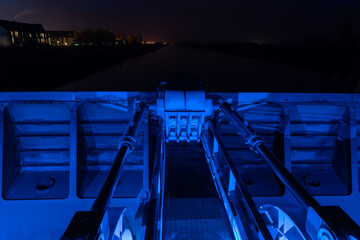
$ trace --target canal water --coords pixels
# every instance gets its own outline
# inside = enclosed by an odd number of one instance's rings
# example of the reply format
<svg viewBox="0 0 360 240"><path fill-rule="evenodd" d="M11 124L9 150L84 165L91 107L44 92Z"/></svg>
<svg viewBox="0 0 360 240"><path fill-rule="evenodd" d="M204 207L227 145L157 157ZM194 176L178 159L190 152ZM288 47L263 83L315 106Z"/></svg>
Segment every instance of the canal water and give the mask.
<svg viewBox="0 0 360 240"><path fill-rule="evenodd" d="M59 91L150 91L155 89L161 81L165 81L175 76L179 77L186 76L203 82L210 91L265 92L337 92L337 79L318 73L288 65L273 63L236 56L178 46L168 46L152 53L134 58L126 61L121 65L112 66L102 70L81 80L70 83L57 89Z"/></svg>

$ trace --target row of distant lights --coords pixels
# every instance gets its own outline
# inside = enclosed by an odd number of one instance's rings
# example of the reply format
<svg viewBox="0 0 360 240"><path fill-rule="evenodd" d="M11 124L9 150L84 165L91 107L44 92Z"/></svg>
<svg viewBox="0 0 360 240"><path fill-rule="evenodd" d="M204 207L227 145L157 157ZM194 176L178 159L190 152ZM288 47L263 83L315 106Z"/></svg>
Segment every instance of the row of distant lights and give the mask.
<svg viewBox="0 0 360 240"><path fill-rule="evenodd" d="M153 45L157 43L158 42L152 41L142 41L142 44L147 45ZM167 42L162 42L163 45L167 45Z"/></svg>
<svg viewBox="0 0 360 240"><path fill-rule="evenodd" d="M15 42L15 38L19 38L19 33L18 31L10 31L12 39L12 43L14 44ZM36 35L36 39L37 37L39 44L41 40L42 43L45 43L45 35L44 33L40 33L40 39L37 33ZM154 41L142 41L142 44L147 45L153 45L157 43ZM30 33L28 33L29 38L32 38L32 34ZM49 39L49 43L51 46L51 39L49 36L48 41ZM57 44L59 45L61 43L60 40L57 40ZM23 39L25 34L22 32L20 32L22 35L23 37ZM64 42L64 45L66 46L69 44L66 42ZM167 43L165 42L161 43L164 45L167 45ZM91 46L94 43L90 43ZM75 46L78 46L78 44L75 44ZM71 38L71 35L70 36Z"/></svg>
<svg viewBox="0 0 360 240"><path fill-rule="evenodd" d="M11 36L12 40L12 43L15 44L15 38L19 38L21 34L24 42L24 37L26 33L20 32L20 35L18 31L10 31ZM44 33L40 33L40 39L38 34L36 34L36 37L39 43L45 43L45 35ZM28 33L28 37L30 38L34 38L33 37L32 33ZM49 36L48 41L49 39L49 43L51 46L51 39ZM66 42L64 42L64 45L66 46L69 44ZM60 40L57 40L57 44L60 44ZM71 36L72 35L68 36L71 37Z"/></svg>
<svg viewBox="0 0 360 240"><path fill-rule="evenodd" d="M10 31L10 33L13 45L15 42L15 38L19 38L21 34L23 40L24 42L24 37L26 35L22 32L20 32L20 35L18 31ZM40 33L40 39L38 34L36 34L36 38L39 43L42 42L40 43L45 43L45 35L44 33ZM28 33L28 37L31 38L33 38L33 35L30 33Z"/></svg>

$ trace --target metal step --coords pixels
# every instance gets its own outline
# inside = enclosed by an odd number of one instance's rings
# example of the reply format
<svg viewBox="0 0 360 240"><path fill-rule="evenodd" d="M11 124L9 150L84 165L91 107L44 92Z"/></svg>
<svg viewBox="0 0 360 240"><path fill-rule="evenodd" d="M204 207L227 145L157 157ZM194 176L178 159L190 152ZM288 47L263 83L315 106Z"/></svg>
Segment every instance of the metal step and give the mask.
<svg viewBox="0 0 360 240"><path fill-rule="evenodd" d="M219 198L213 183L206 161L204 152L200 143L177 143L173 145L169 143L166 148L165 198L164 203L164 216L163 239L234 239L230 225L222 202Z"/></svg>
<svg viewBox="0 0 360 240"><path fill-rule="evenodd" d="M219 198L183 198L185 199L177 198L167 198L164 203L164 214L163 239L207 239L234 239L232 235L231 228L229 223L222 203Z"/></svg>

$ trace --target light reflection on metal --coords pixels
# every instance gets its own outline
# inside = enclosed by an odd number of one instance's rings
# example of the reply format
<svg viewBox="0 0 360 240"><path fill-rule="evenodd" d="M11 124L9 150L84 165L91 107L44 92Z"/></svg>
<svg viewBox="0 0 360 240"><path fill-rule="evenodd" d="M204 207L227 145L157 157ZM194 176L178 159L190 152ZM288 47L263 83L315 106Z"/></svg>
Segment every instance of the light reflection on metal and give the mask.
<svg viewBox="0 0 360 240"><path fill-rule="evenodd" d="M352 220L346 213L336 206L332 207L322 207L295 178L286 168L281 162L265 145L263 139L250 128L245 120L240 117L238 113L232 110L230 104L224 103L220 109L226 116L237 131L237 134L241 136L243 141L249 146L249 148L257 153L270 165L272 169L280 179L288 188L292 193L302 204L307 211L306 226L307 233L314 239L330 239L339 240L354 235L360 238L360 227L352 221ZM344 221L338 220L340 219L344 219Z"/></svg>
<svg viewBox="0 0 360 240"><path fill-rule="evenodd" d="M307 240L293 221L284 211L277 207L272 205L264 205L259 208L259 210L271 234L273 239L294 240Z"/></svg>
<svg viewBox="0 0 360 240"><path fill-rule="evenodd" d="M0 93L1 101L2 135L2 192L0 217L2 224L0 238L4 239L17 233L19 238L56 239L63 233L75 211L89 210L104 179L97 177L109 170L121 135L135 109L133 100L139 93L111 92L106 93L92 92L85 93ZM236 134L227 132L220 136L232 159L237 165L240 177L251 194L255 193L252 199L258 206L270 203L284 210L292 219L307 239L329 236L329 229L351 221L341 211L340 207L356 221L359 222L358 212L359 188L358 142L360 125L360 97L355 95L286 94L236 93L217 93L225 102L232 98L235 110L246 111L239 113L263 138L273 152L277 142L275 134L279 134L284 143L279 145L285 156L277 155L296 178L321 205L338 205L339 207L311 208L294 213L282 207L288 203L301 205L286 191L273 194L277 182L267 183L268 179L276 179L275 175L268 176L259 170L267 163L242 144L233 155ZM218 143L210 141L204 147L214 145L215 151L207 149L208 159L215 158L208 163L218 186L218 191L227 206L232 205L230 199L235 199L235 195L228 196L227 192L236 188L235 174L223 175L217 173L217 169L227 169L215 162L224 160ZM135 188L146 193L147 189L146 181L149 177L145 162L149 162L144 153L137 154L138 147L129 157L133 165L125 165L123 173L140 172L141 181L135 184L132 178L127 175L118 186L118 193L131 191ZM173 110L161 115L164 119L164 135L166 131L165 122L167 116L175 116L175 137L180 126L180 115L187 118L186 130L190 137L200 138L206 131L201 131L205 118L193 111ZM146 203L140 196L146 196L135 191L135 194L123 197L115 195L111 202L117 207L130 208L142 218L141 211L137 212L139 203ZM162 217L160 189L164 190L163 179L158 176L153 199L159 209L155 208L158 220ZM328 212L328 216L338 217L330 225L324 221L324 212ZM240 235L234 216L231 221L234 233ZM340 239L352 240L360 238L355 234L350 234ZM159 150L164 161L164 155L165 136ZM156 231L161 232L162 224L160 219L156 225ZM223 121L216 123L224 126L228 123ZM215 99L210 110L215 110ZM257 171L248 171L250 165ZM306 232L305 225L313 230ZM259 195L262 191L270 194ZM274 103L280 106L272 108ZM205 99L201 96L201 104Z"/></svg>
<svg viewBox="0 0 360 240"><path fill-rule="evenodd" d="M130 229L126 229L123 234L122 234L120 239L123 240L133 240L133 236Z"/></svg>
<svg viewBox="0 0 360 240"><path fill-rule="evenodd" d="M234 234L237 239L271 239L271 235L246 187L229 155L226 150L211 120L208 120L205 124L205 132L202 139L203 144L206 151L209 165L211 171L220 196L221 196L230 222L234 230ZM225 164L227 168L222 168Z"/></svg>

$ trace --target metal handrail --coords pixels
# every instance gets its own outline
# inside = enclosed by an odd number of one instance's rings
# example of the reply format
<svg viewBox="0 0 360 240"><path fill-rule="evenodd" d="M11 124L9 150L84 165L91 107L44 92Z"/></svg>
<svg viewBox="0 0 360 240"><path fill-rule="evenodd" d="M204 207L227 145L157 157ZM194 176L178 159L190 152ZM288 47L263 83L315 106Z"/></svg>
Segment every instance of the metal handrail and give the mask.
<svg viewBox="0 0 360 240"><path fill-rule="evenodd" d="M244 201L247 212L251 219L254 225L256 225L258 230L257 235L264 239L273 239L266 225L263 220L261 215L256 205L250 195L243 181L240 177L240 175L237 170L236 167L229 154L225 149L224 145L212 121L207 119L206 124L214 137L225 160L225 162L229 167L229 168L232 173L236 183Z"/></svg>
<svg viewBox="0 0 360 240"><path fill-rule="evenodd" d="M296 179L273 153L268 150L260 136L258 136L236 112L232 110L229 104L222 104L221 110L231 122L236 129L238 134L243 138L244 142L248 145L250 149L260 154L265 161L269 164L274 172L305 208L312 207L316 207L321 206L315 199Z"/></svg>
<svg viewBox="0 0 360 240"><path fill-rule="evenodd" d="M232 110L229 104L226 103L221 106L220 110L224 113L230 122L235 128L237 132L243 139L250 149L259 154L271 167L275 173L285 185L305 208L307 212L306 229L311 237L315 239L341 239L350 239L350 236L360 238L360 228L341 208L321 206L315 199L296 179L284 165L265 145L261 137L257 135L248 125L246 121L240 117L236 111ZM334 215L330 215L329 211L333 211Z"/></svg>
<svg viewBox="0 0 360 240"><path fill-rule="evenodd" d="M147 218L145 236L145 240L162 240L162 222L163 216L162 216L164 181L164 169L165 165L164 156L164 144L165 138L163 129L163 124L162 120L158 120L160 121L159 125L161 128L157 137L156 146L155 156L153 169L151 186L150 190L151 192L150 199L147 205Z"/></svg>
<svg viewBox="0 0 360 240"><path fill-rule="evenodd" d="M138 134L141 124L148 109L148 107L145 103L141 103L134 116L120 140L120 149L117 154L115 158L112 166L102 187L97 197L92 206L92 210L107 210L109 206L117 185L120 179L123 168L125 164L126 159L129 153L130 153L134 150L136 142L136 138Z"/></svg>
<svg viewBox="0 0 360 240"><path fill-rule="evenodd" d="M119 144L120 148L114 160L113 164L101 189L97 197L92 206L91 211L80 211L76 212L66 230L64 234L60 239L104 239L108 237L110 233L110 229L108 215L108 209L118 183L128 155L134 150L142 123L148 110L148 105L141 103L134 116L120 140Z"/></svg>

